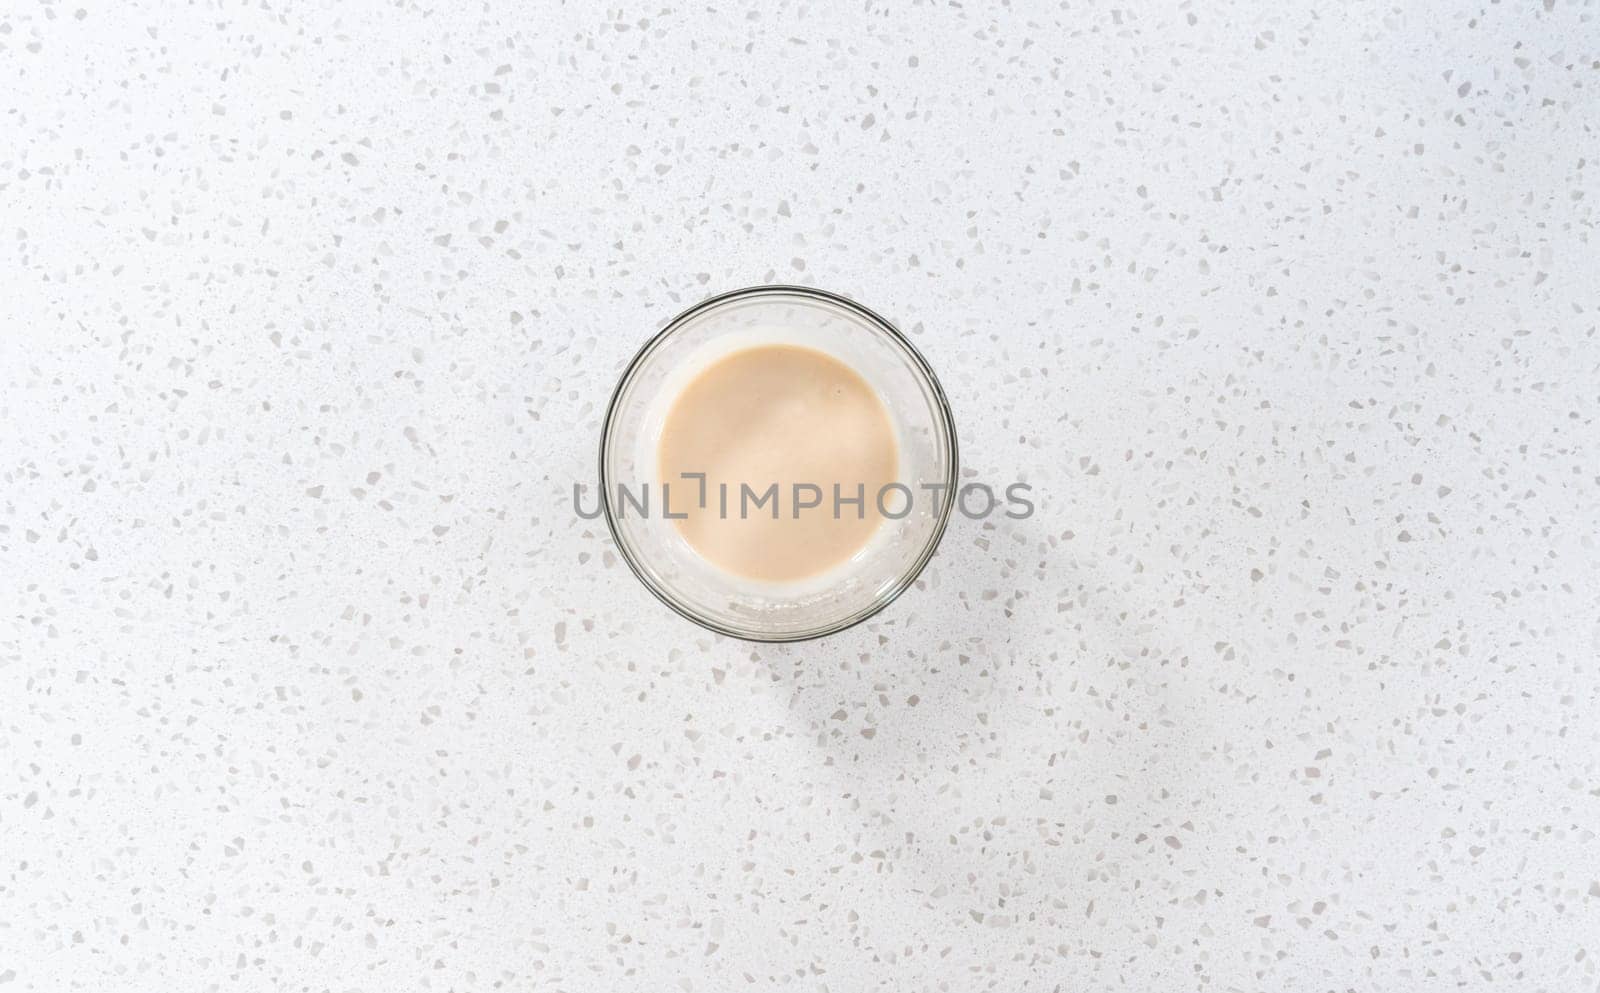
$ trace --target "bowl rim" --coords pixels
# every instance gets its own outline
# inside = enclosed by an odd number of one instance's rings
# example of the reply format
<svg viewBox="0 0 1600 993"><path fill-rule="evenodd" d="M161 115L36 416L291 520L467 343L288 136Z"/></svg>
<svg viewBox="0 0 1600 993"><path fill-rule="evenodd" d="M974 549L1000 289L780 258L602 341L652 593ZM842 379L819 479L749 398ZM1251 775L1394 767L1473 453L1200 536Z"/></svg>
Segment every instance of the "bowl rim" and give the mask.
<svg viewBox="0 0 1600 993"><path fill-rule="evenodd" d="M959 446L953 413L940 380L921 353L893 324L866 306L839 294L813 287L786 284L756 284L711 295L679 313L641 346L619 376L607 406L598 449L600 500L609 535L632 573L651 594L680 616L705 629L738 640L760 643L792 643L819 639L847 630L873 617L896 600L916 581L936 552L949 523L957 497L956 488L959 481ZM931 387L937 415L946 426L948 461L947 494L934 529L917 557L894 584L863 608L820 628L772 634L733 628L709 618L677 600L646 572L620 533L613 509L605 457L622 395L643 361L662 343L689 320L714 307L737 299L781 295L804 296L840 307L877 329L903 350Z"/></svg>

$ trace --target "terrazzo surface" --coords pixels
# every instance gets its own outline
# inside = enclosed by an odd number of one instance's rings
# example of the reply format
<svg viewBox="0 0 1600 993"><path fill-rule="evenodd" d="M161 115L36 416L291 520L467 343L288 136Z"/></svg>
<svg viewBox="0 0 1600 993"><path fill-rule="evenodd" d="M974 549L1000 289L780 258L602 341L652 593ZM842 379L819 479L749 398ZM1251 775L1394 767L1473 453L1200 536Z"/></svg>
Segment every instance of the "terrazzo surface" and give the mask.
<svg viewBox="0 0 1600 993"><path fill-rule="evenodd" d="M1600 990L1600 355L1595 205L1600 189L1600 10L1594 3L695 6L19 3L0 12L0 990L1112 991ZM819 643L761 647L707 635L655 603L570 498L573 480L593 481L601 414L615 378L648 333L706 294L776 280L849 293L898 322L945 380L970 479L1033 485L1032 519L956 520L917 586L871 622Z"/></svg>

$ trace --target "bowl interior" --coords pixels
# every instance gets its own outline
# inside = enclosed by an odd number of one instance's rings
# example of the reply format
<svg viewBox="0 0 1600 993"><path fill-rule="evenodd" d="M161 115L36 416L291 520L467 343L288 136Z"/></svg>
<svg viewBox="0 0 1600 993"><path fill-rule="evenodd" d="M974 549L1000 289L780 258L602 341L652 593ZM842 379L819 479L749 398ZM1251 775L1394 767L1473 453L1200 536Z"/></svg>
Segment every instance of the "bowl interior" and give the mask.
<svg viewBox="0 0 1600 993"><path fill-rule="evenodd" d="M759 287L714 297L679 316L641 350L622 377L608 412L601 453L601 481L607 522L622 554L642 581L668 605L703 626L739 638L763 641L798 640L838 631L878 611L911 583L933 552L947 522L956 481L957 448L948 404L931 370L915 349L882 319L848 300L805 287ZM793 583L768 583L735 576L706 563L661 514L657 452L667 410L683 386L711 360L740 349L775 344L801 345L827 352L848 364L876 389L895 427L899 445L899 481L911 491L910 512L898 520L885 520L873 539L841 566ZM651 490L648 514L620 494L619 487L636 496ZM674 486L674 505L693 492L693 482ZM891 493L886 504L896 514L907 501Z"/></svg>

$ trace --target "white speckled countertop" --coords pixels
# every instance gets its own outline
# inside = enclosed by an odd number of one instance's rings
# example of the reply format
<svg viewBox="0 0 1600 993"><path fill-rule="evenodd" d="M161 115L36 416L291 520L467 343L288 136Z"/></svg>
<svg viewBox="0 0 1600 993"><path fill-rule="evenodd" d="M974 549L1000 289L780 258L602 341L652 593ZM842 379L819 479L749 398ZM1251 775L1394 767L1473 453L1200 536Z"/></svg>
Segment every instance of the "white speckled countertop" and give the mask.
<svg viewBox="0 0 1600 993"><path fill-rule="evenodd" d="M1600 10L1594 3L785 5L771 9L270 2L195 5L18 3L0 14L0 990L1121 991L1591 991L1600 988L1600 292ZM1030 481L1041 501L1032 520L956 521L916 588L873 621L820 643L761 647L706 635L654 602L569 500L572 479L592 480L600 416L616 375L650 332L705 294L769 280L813 284L853 295L901 324L945 379L972 479Z"/></svg>

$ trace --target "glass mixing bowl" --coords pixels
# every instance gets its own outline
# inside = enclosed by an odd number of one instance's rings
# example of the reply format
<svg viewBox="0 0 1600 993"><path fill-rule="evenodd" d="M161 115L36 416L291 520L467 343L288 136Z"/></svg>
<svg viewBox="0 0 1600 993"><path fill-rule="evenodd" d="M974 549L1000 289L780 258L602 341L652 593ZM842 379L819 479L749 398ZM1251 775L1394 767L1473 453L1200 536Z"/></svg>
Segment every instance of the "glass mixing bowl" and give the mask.
<svg viewBox="0 0 1600 993"><path fill-rule="evenodd" d="M739 639L770 642L799 641L838 632L870 617L898 597L931 559L948 523L957 490L958 448L951 410L936 376L918 351L887 321L859 304L831 293L802 286L770 285L736 290L707 299L682 313L644 345L625 370L609 404L600 446L600 485L605 519L622 557L647 588L673 610L708 629ZM803 345L831 354L857 371L877 392L896 429L899 446L899 481L911 490L910 512L901 519L884 519L876 536L844 563L818 575L787 583L762 582L728 573L706 562L659 512L660 492L651 493L653 514L642 514L619 498L619 485L637 496L644 484L659 491L658 446L667 409L682 387L710 359L745 347ZM888 496L887 506L896 513L907 501L899 494Z"/></svg>

